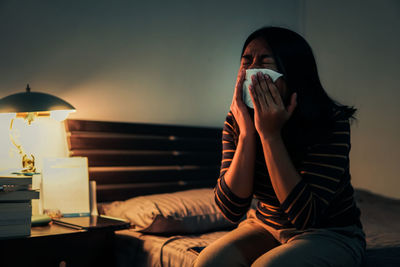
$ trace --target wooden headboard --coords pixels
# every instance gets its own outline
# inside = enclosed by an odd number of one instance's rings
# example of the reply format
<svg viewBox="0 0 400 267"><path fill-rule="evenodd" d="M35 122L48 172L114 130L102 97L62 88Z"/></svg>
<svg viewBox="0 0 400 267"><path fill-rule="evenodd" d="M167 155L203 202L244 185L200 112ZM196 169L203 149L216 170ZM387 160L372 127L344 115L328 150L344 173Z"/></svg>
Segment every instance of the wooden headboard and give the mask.
<svg viewBox="0 0 400 267"><path fill-rule="evenodd" d="M214 187L218 178L221 158L221 142L222 128L165 125L155 124L113 122L101 121L77 120L70 119L65 122L70 156L81 156L88 157L89 171L89 179L97 181L97 202L108 202L116 200L124 200L135 196L178 191L195 188Z"/></svg>

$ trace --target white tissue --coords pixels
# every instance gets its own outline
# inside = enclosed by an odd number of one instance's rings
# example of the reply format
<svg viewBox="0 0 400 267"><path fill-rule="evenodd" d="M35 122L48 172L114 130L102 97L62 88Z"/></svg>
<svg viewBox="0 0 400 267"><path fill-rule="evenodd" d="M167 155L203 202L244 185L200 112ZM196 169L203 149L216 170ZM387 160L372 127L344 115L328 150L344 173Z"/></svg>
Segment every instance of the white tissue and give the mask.
<svg viewBox="0 0 400 267"><path fill-rule="evenodd" d="M283 76L283 74L282 74L270 69L247 69L246 72L246 77L243 84L243 101L248 107L253 108L254 108L252 100L250 95L249 88L250 84L252 83L251 78L252 75L256 75L258 72L262 72L264 74L268 74L271 78L274 83L279 77Z"/></svg>

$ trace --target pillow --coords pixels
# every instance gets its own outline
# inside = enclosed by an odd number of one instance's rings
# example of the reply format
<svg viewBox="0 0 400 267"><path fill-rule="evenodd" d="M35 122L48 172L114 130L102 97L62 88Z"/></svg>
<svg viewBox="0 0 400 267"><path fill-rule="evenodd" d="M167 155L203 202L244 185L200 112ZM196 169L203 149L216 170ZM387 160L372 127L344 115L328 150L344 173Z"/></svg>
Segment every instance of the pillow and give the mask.
<svg viewBox="0 0 400 267"><path fill-rule="evenodd" d="M103 214L110 216L120 218L127 220L131 223L133 230L144 233L165 234L183 234L200 233L231 228L237 225L228 221L219 210L214 200L214 190L210 188L195 189L171 193L157 194L136 197L125 201L117 201L103 205Z"/></svg>

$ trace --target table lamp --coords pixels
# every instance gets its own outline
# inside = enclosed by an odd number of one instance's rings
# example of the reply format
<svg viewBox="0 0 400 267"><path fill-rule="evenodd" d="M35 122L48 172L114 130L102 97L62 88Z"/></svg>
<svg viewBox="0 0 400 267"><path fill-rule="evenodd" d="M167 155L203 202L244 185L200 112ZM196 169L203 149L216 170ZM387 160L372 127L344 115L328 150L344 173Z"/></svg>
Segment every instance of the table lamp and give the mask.
<svg viewBox="0 0 400 267"><path fill-rule="evenodd" d="M29 125L31 124L33 120L37 117L49 116L59 121L65 120L70 113L75 111L75 108L67 102L55 96L49 94L37 92L32 92L28 84L25 92L13 94L0 99L0 113L5 113L12 114L12 117L10 125L10 137L11 141L16 147L22 157L22 164L23 168L19 174L32 175L36 173L35 158L31 153L30 157L25 153L21 145L17 144L12 134L12 130L14 119L15 117L24 118Z"/></svg>

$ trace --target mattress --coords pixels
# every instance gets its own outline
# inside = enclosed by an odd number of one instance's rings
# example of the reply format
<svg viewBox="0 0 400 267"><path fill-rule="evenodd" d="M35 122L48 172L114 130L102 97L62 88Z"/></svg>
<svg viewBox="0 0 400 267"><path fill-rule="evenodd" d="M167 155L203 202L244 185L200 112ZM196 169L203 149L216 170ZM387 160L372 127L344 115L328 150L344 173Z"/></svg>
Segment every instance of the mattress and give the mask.
<svg viewBox="0 0 400 267"><path fill-rule="evenodd" d="M116 232L116 250L118 266L130 267L134 266L141 267L150 266L159 267L190 266L196 258L198 254L197 248L201 249L221 237L230 231L219 231L197 235L176 235L167 237L147 234L143 234L130 230L122 230Z"/></svg>
<svg viewBox="0 0 400 267"><path fill-rule="evenodd" d="M355 196L357 204L361 211L361 220L366 237L367 247L366 255L364 265L366 267L396 267L400 266L400 200L385 197L363 190L359 189L355 191Z"/></svg>
<svg viewBox="0 0 400 267"><path fill-rule="evenodd" d="M196 235L159 236L139 233L132 230L116 231L116 250L118 266L154 266L159 267L190 266L196 258L198 254L196 247L203 248L230 231L220 231ZM363 190L356 190L355 196L357 204L361 211L361 219L366 236L367 246L367 251L363 267L369 267L376 266L383 267L400 266L400 200L383 197Z"/></svg>

